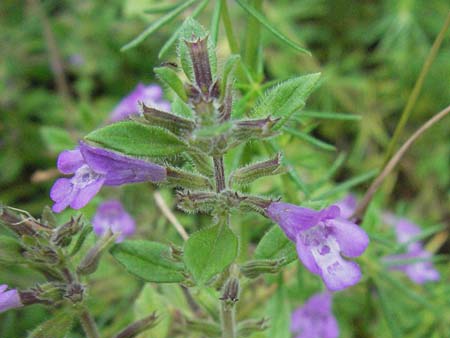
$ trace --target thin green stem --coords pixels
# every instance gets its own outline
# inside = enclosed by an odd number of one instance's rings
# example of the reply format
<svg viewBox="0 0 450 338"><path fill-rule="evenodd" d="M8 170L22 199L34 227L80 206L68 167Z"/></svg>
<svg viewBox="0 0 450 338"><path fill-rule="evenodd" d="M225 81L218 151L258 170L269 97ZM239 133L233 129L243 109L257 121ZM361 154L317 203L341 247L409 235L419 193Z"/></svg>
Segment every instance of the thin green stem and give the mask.
<svg viewBox="0 0 450 338"><path fill-rule="evenodd" d="M100 336L97 328L95 322L90 314L87 309L84 309L81 313L79 320L85 333L87 338L100 338Z"/></svg>
<svg viewBox="0 0 450 338"><path fill-rule="evenodd" d="M443 26L441 30L437 36L429 53L425 61L418 78L412 91L409 97L406 105L402 113L399 121L386 151L384 165L388 162L393 153L399 138L411 114L412 110L416 103L419 95L423 86L424 81L431 67L443 41L445 34L448 29L450 25L450 13L449 13Z"/></svg>
<svg viewBox="0 0 450 338"><path fill-rule="evenodd" d="M259 68L258 63L260 59L260 45L261 39L260 28L260 24L253 16L248 16L246 35L245 41L244 60L246 64L254 74L258 72ZM258 11L261 11L262 7L262 0L251 0L247 3Z"/></svg>

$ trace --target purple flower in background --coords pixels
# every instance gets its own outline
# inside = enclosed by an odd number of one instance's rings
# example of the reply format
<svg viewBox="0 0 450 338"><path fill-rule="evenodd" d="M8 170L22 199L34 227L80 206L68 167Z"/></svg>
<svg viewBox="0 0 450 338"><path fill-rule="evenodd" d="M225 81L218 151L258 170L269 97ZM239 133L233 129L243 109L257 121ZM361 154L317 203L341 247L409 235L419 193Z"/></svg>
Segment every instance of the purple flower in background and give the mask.
<svg viewBox="0 0 450 338"><path fill-rule="evenodd" d="M267 209L268 216L280 225L288 238L296 244L298 256L308 270L315 274L320 275L329 290L340 290L355 284L361 279L360 267L354 262L345 260L340 253L348 257L357 257L363 253L369 242L367 234L357 225L341 217L339 207L334 205L319 211L280 202L272 202Z"/></svg>
<svg viewBox="0 0 450 338"><path fill-rule="evenodd" d="M115 186L124 184L149 181L154 182L160 182L166 180L166 169L159 165L120 154L104 149L92 146L80 141L78 149L68 151L64 151L58 156L57 167L64 174L73 174L72 178L60 178L54 184L50 192L51 199L55 202L52 209L56 212L60 212L69 206L74 209L79 209L85 206L99 191L103 185Z"/></svg>
<svg viewBox="0 0 450 338"><path fill-rule="evenodd" d="M340 211L340 216L346 219L350 219L351 215L352 216L356 209L357 205L357 201L356 197L352 194L348 194L348 195L334 204L339 207Z"/></svg>
<svg viewBox="0 0 450 338"><path fill-rule="evenodd" d="M163 99L163 92L161 87L154 84L146 86L141 83L139 83L133 91L127 96L121 100L119 104L115 107L110 116L110 122L116 122L120 120L126 119L128 116L139 113L139 107L138 102L140 101L144 102L147 106L151 106L164 111L170 111L170 103Z"/></svg>
<svg viewBox="0 0 450 338"><path fill-rule="evenodd" d="M339 335L339 329L337 321L332 312L332 297L330 293L322 293L320 294L316 294L310 298L308 300L303 306L294 311L291 317L291 331L296 334L296 338L337 338Z"/></svg>
<svg viewBox="0 0 450 338"><path fill-rule="evenodd" d="M432 255L424 249L420 241L414 241L410 242L412 239L421 233L420 227L412 223L408 220L403 218L399 218L391 214L386 214L384 217L385 222L395 228L397 241L402 244L407 243L407 253L395 255L390 255L384 258L385 261L390 264L391 269L401 271L407 275L412 281L418 284L422 284L428 281L436 281L440 279L439 272L433 267L432 262L428 260L431 259ZM395 260L404 260L407 259L424 259L421 261L409 264L395 264Z"/></svg>
<svg viewBox="0 0 450 338"><path fill-rule="evenodd" d="M98 208L96 213L92 221L94 232L99 236L103 235L109 228L115 234L120 234L116 241L119 242L123 241L127 237L133 235L136 229L135 222L133 218L127 213L120 201L116 200L110 200L102 203Z"/></svg>
<svg viewBox="0 0 450 338"><path fill-rule="evenodd" d="M23 306L18 292L16 289L8 290L7 291L8 287L6 284L1 284L0 287L0 313L6 311L10 309L17 308Z"/></svg>

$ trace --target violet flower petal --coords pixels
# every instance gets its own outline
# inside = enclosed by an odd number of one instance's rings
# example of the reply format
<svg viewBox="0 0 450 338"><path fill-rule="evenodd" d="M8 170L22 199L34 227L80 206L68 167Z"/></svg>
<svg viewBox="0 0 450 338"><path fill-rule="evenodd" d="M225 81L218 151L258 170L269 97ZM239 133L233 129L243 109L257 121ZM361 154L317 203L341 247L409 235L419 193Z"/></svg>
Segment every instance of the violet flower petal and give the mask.
<svg viewBox="0 0 450 338"><path fill-rule="evenodd" d="M119 185L127 183L132 183L148 181L155 182L160 182L166 180L166 169L159 165L153 163L116 153L112 151L92 146L84 142L80 142L80 150L87 164L95 171L106 175L105 185Z"/></svg>
<svg viewBox="0 0 450 338"><path fill-rule="evenodd" d="M120 202L116 200L111 200L102 203L99 207L92 221L93 227L96 234L100 236L104 234L107 229L111 229L112 233L120 233L119 237L117 238L117 242L122 241L126 237L128 237L135 233L136 228L134 219L127 213Z"/></svg>
<svg viewBox="0 0 450 338"><path fill-rule="evenodd" d="M58 170L64 174L72 174L84 164L83 158L79 149L73 150L66 150L60 153L57 160L57 166Z"/></svg>
<svg viewBox="0 0 450 338"><path fill-rule="evenodd" d="M348 257L358 257L364 252L367 247L369 243L369 238L365 231L362 228L355 224L342 218L336 218L329 222L332 228L334 237L335 237L339 245L341 252Z"/></svg>
<svg viewBox="0 0 450 338"><path fill-rule="evenodd" d="M349 194L334 204L340 208L340 215L342 218L349 219L353 214L356 210L357 204L357 200L355 196L351 194Z"/></svg>
<svg viewBox="0 0 450 338"><path fill-rule="evenodd" d="M0 313L4 312L10 309L17 308L23 306L18 292L16 289L12 289L7 291L8 286L5 284L1 285L0 286Z"/></svg>
<svg viewBox="0 0 450 338"><path fill-rule="evenodd" d="M100 176L90 183L82 188L79 188L76 194L70 204L70 207L77 210L82 208L87 205L92 198L99 192L105 181L104 177Z"/></svg>
<svg viewBox="0 0 450 338"><path fill-rule="evenodd" d="M296 242L296 244L297 252L300 259L305 266L311 273L315 274L320 275L321 271L320 267L318 266L314 257L308 246L304 245L303 241L299 235Z"/></svg>

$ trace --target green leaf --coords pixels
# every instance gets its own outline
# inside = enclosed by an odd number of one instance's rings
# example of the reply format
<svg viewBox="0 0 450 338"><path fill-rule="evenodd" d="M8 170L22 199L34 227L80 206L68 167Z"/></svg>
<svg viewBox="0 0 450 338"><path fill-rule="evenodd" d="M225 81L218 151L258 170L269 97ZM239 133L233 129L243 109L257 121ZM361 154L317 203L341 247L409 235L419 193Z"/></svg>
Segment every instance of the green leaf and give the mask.
<svg viewBox="0 0 450 338"><path fill-rule="evenodd" d="M276 259L285 258L283 265L289 264L290 262L294 261L297 257L296 249L294 243L288 239L279 226L275 225L265 234L256 247L254 255L256 259Z"/></svg>
<svg viewBox="0 0 450 338"><path fill-rule="evenodd" d="M182 263L176 262L171 259L171 251L169 247L160 243L140 240L134 241L126 241L115 245L111 248L110 252L116 260L124 266L128 272L146 281L161 283L169 283L180 282L184 280L184 267Z"/></svg>
<svg viewBox="0 0 450 338"><path fill-rule="evenodd" d="M173 20L183 11L188 7L193 4L196 0L188 0L170 12L166 15L155 21L149 26L143 32L130 42L122 47L120 51L125 51L138 45L146 39L150 35L166 24Z"/></svg>
<svg viewBox="0 0 450 338"><path fill-rule="evenodd" d="M187 95L183 83L174 70L168 67L159 67L154 69L155 72L161 80L173 90L178 96L178 97L184 101L187 101Z"/></svg>
<svg viewBox="0 0 450 338"><path fill-rule="evenodd" d="M8 236L0 236L0 263L10 264L14 264L24 262L24 258L21 254L22 248L20 244L16 238Z"/></svg>
<svg viewBox="0 0 450 338"><path fill-rule="evenodd" d="M284 126L283 129L285 131L291 135L311 144L321 149L328 151L335 151L336 149L334 146L316 138L308 134L295 129L290 127Z"/></svg>
<svg viewBox="0 0 450 338"><path fill-rule="evenodd" d="M266 337L275 338L282 338L291 337L289 329L290 323L289 319L290 317L290 311L287 297L285 289L282 282L282 278L280 276L279 280L280 280L278 288L274 295L271 298L268 303L267 310L267 314L270 319L270 326L266 333Z"/></svg>
<svg viewBox="0 0 450 338"><path fill-rule="evenodd" d="M151 284L146 284L141 291L134 305L134 318L136 321L148 316L155 311L159 319L156 326L138 335L137 338L164 338L168 337L172 317L167 303L163 296L159 293L156 290Z"/></svg>
<svg viewBox="0 0 450 338"><path fill-rule="evenodd" d="M274 27L261 13L251 6L247 4L247 2L243 0L235 0L246 12L252 16L264 26L268 30L273 34L279 39L287 45L298 51L310 55L312 54L309 51L302 47L285 36Z"/></svg>
<svg viewBox="0 0 450 338"><path fill-rule="evenodd" d="M175 155L182 152L187 149L187 145L173 134L162 128L141 124L135 121L125 121L112 124L92 132L85 137L86 140L94 142L107 148L121 152L128 155L147 157L158 157Z"/></svg>
<svg viewBox="0 0 450 338"><path fill-rule="evenodd" d="M72 138L68 132L64 129L57 127L48 126L44 126L40 128L40 133L43 140L46 146L51 152L58 153L64 150L71 149L77 144Z"/></svg>
<svg viewBox="0 0 450 338"><path fill-rule="evenodd" d="M185 1L181 1L174 4L167 4L159 6L155 7L157 6L144 10L145 15L146 14L156 14L165 13L171 10L173 10L182 4Z"/></svg>
<svg viewBox="0 0 450 338"><path fill-rule="evenodd" d="M180 60L181 66L184 72L189 79L194 82L195 78L194 76L192 62L188 48L185 41L193 41L204 38L208 35L207 31L195 20L192 18L188 18L184 23L180 32L180 38L178 46L178 53ZM217 62L215 50L215 47L211 39L208 39L207 43L209 60L211 69L212 78L214 79L215 77L217 66Z"/></svg>
<svg viewBox="0 0 450 338"><path fill-rule="evenodd" d="M211 24L210 29L212 42L216 45L217 45L219 30L220 19L221 15L222 7L222 2L220 1L216 1L214 9L211 20Z"/></svg>
<svg viewBox="0 0 450 338"><path fill-rule="evenodd" d="M308 97L317 85L320 77L320 73L316 73L302 76L287 80L276 85L267 91L261 100L257 104L255 108L251 113L252 117L262 118L270 115L270 116L281 119L275 126L273 129L276 130L280 129L288 120L292 114L303 108Z"/></svg>
<svg viewBox="0 0 450 338"><path fill-rule="evenodd" d="M180 116L192 119L194 118L194 115L190 107L178 97L175 97L171 104L171 112Z"/></svg>
<svg viewBox="0 0 450 338"><path fill-rule="evenodd" d="M192 274L194 278L198 283L203 284L209 280L215 275L221 272L235 260L238 252L238 239L227 225L217 225L206 229L203 229L193 234L185 244L184 253L184 260L188 269Z"/></svg>
<svg viewBox="0 0 450 338"><path fill-rule="evenodd" d="M73 313L66 311L62 311L55 316L41 324L28 335L28 338L62 338L66 337L72 326L73 322Z"/></svg>
<svg viewBox="0 0 450 338"><path fill-rule="evenodd" d="M157 58L161 59L165 58L167 53L171 48L174 43L176 42L179 37L181 31L182 31L183 27L181 24L172 35L165 43L161 48ZM198 5L192 13L192 18L196 18L203 10L209 2L209 0L204 0Z"/></svg>

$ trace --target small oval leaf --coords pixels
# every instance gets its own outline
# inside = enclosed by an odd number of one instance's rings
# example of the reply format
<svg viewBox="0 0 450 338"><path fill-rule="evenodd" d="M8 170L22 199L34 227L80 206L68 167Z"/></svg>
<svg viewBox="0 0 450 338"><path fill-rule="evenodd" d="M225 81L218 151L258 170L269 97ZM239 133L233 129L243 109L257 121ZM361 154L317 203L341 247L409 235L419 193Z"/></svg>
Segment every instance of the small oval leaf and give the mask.
<svg viewBox="0 0 450 338"><path fill-rule="evenodd" d="M184 253L184 260L188 269L192 274L195 280L200 284L204 284L215 275L221 272L235 260L238 252L238 239L228 226L221 225L217 225L206 229L203 229L193 234L185 244Z"/></svg>
<svg viewBox="0 0 450 338"><path fill-rule="evenodd" d="M163 157L175 155L180 153L187 149L187 144L170 132L162 128L143 124L133 121L125 121L112 124L92 132L85 137L86 140L93 142L110 149L115 150L128 155L146 157Z"/></svg>
<svg viewBox="0 0 450 338"><path fill-rule="evenodd" d="M174 283L184 281L184 268L183 264L175 261L170 258L171 253L169 247L161 243L139 240L135 241L126 241L115 245L111 248L110 252L117 261L123 265L128 272L146 281L160 283Z"/></svg>

